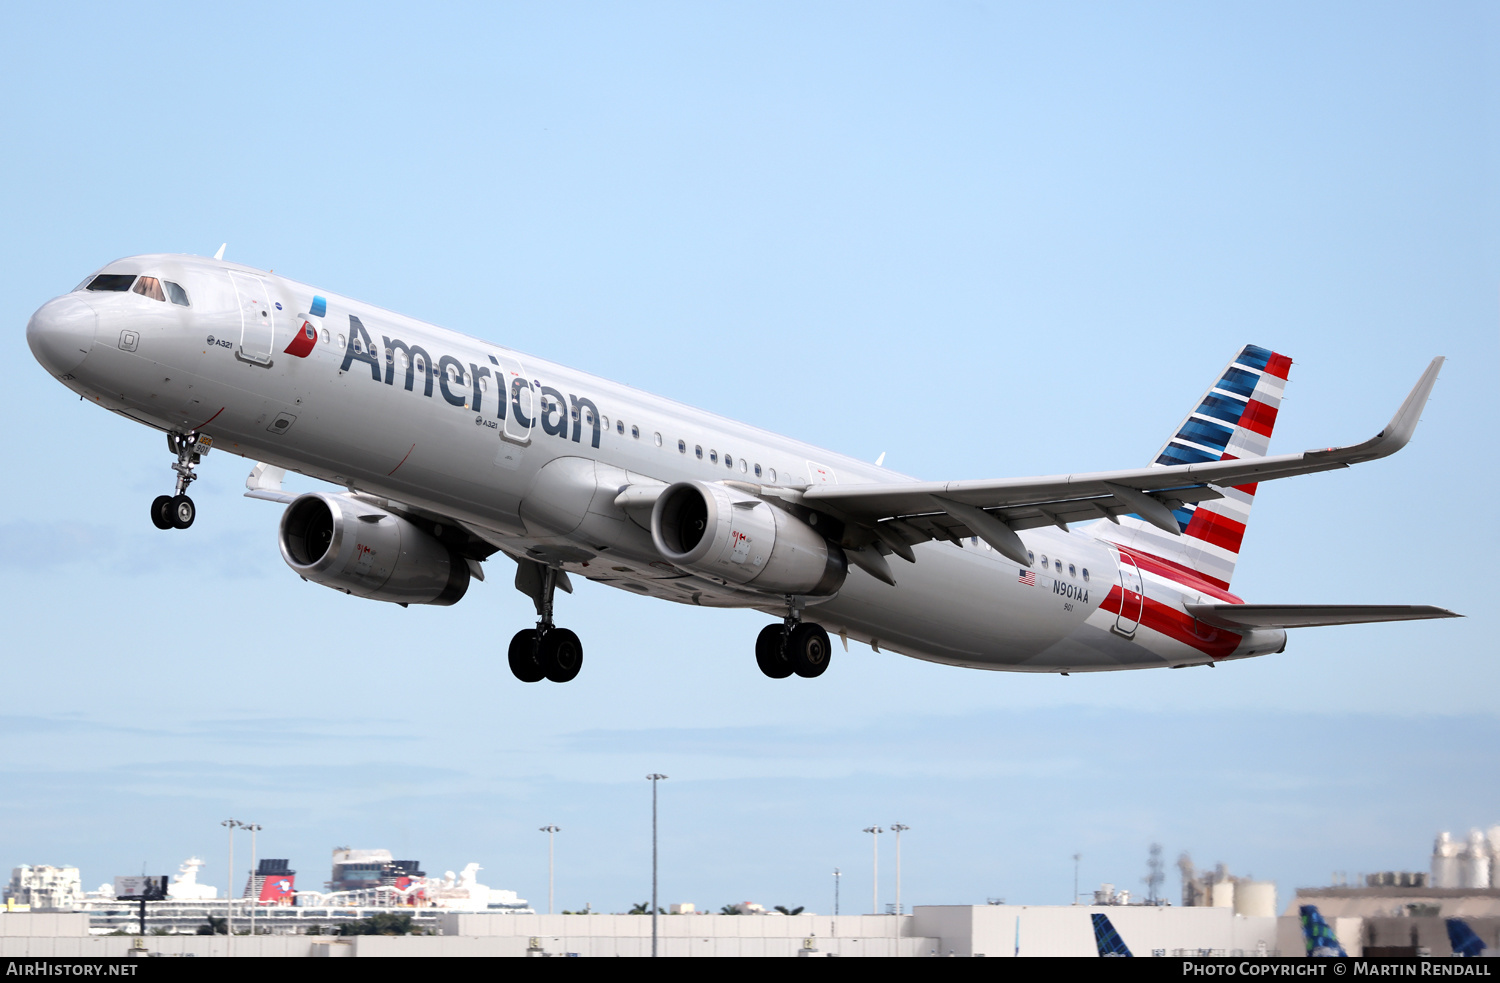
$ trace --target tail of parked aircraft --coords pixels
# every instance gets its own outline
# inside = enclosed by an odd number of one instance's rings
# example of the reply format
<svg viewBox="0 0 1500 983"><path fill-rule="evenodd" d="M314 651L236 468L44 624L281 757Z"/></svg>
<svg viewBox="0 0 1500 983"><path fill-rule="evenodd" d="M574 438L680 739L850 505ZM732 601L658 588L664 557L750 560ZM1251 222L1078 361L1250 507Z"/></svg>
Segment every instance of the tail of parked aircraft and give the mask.
<svg viewBox="0 0 1500 983"><path fill-rule="evenodd" d="M1471 957L1479 957L1487 947L1482 940L1467 923L1460 919L1452 918L1446 920L1446 926L1454 956Z"/></svg>
<svg viewBox="0 0 1500 983"><path fill-rule="evenodd" d="M1246 345L1199 401L1155 458L1154 467L1266 456L1292 359L1253 345ZM1174 537L1132 515L1119 518L1119 527L1101 526L1101 539L1187 567L1226 590L1231 579L1257 488L1256 484L1219 488L1223 498L1181 504L1173 511L1183 535Z"/></svg>
<svg viewBox="0 0 1500 983"><path fill-rule="evenodd" d="M1347 957L1346 952L1333 931L1315 906L1311 905L1304 905L1299 907L1299 913L1307 955L1311 957Z"/></svg>
<svg viewBox="0 0 1500 983"><path fill-rule="evenodd" d="M1099 957L1129 957L1133 955L1113 926L1107 915L1095 912L1091 915L1093 923L1095 938Z"/></svg>

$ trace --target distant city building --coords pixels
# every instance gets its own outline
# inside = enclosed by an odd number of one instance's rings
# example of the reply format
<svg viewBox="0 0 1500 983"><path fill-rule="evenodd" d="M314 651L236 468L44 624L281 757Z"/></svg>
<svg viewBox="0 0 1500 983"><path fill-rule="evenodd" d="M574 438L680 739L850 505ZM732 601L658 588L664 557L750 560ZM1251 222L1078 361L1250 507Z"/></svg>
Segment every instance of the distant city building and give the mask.
<svg viewBox="0 0 1500 983"><path fill-rule="evenodd" d="M17 905L28 905L33 909L52 909L73 910L84 898L79 869L75 867L56 867L48 865L23 865L13 869L12 876L5 894L5 901Z"/></svg>

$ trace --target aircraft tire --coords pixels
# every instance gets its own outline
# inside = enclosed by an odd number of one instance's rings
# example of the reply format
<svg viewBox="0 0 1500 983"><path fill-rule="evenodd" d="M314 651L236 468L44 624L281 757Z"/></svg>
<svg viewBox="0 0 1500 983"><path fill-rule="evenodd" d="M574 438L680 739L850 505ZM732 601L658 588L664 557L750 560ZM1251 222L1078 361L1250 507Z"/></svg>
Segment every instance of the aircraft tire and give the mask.
<svg viewBox="0 0 1500 983"><path fill-rule="evenodd" d="M172 496L162 495L154 499L151 506L151 519L156 528L163 530L168 530L174 528L171 515Z"/></svg>
<svg viewBox="0 0 1500 983"><path fill-rule="evenodd" d="M170 500L169 516L174 528L185 529L191 527L196 517L196 508L191 498L185 495L178 495Z"/></svg>
<svg viewBox="0 0 1500 983"><path fill-rule="evenodd" d="M583 659L583 647L577 635L569 629L554 628L543 634L539 648L538 661L547 679L556 683L565 683L575 678L580 671Z"/></svg>
<svg viewBox="0 0 1500 983"><path fill-rule="evenodd" d="M766 676L773 679L786 678L792 674L793 668L783 649L783 638L784 626L780 624L771 624L762 629L756 639L755 650L757 665Z"/></svg>
<svg viewBox="0 0 1500 983"><path fill-rule="evenodd" d="M815 623L803 622L794 627L787 641L787 656L794 672L804 678L814 678L821 675L827 668L832 654L829 637L825 629Z"/></svg>
<svg viewBox="0 0 1500 983"><path fill-rule="evenodd" d="M538 633L536 629L524 629L514 635L509 646L508 657L509 667L515 677L522 682L533 683L541 680L546 676L537 658L538 640Z"/></svg>

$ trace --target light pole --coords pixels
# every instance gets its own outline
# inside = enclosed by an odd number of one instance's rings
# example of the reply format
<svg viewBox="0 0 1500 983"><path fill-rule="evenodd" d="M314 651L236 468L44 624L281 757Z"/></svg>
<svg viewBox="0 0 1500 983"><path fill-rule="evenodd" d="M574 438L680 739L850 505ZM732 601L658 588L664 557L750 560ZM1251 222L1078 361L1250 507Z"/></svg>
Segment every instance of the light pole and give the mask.
<svg viewBox="0 0 1500 983"><path fill-rule="evenodd" d="M895 834L896 866L896 886L895 890L896 904L896 915L902 914L901 899L901 868L900 835L903 831L910 830L909 826L898 824L893 824L890 828Z"/></svg>
<svg viewBox="0 0 1500 983"><path fill-rule="evenodd" d="M254 889L256 865L257 861L256 844L256 834L263 828L260 824L246 823L241 826L250 832L252 839L252 860L250 880L251 905L250 912L250 936L255 936L255 916L259 898Z"/></svg>
<svg viewBox="0 0 1500 983"><path fill-rule="evenodd" d="M549 896L548 911L549 915L554 913L554 857L553 842L555 833L561 830L559 826L549 824L538 829L548 834L549 842Z"/></svg>
<svg viewBox="0 0 1500 983"><path fill-rule="evenodd" d="M863 832L872 834L872 914L879 914L878 907L878 835L884 832L882 828L875 826L864 828Z"/></svg>
<svg viewBox="0 0 1500 983"><path fill-rule="evenodd" d="M838 868L834 868L833 873L835 891L834 906L834 915L836 918L839 914L840 898L840 888L841 870Z"/></svg>
<svg viewBox="0 0 1500 983"><path fill-rule="evenodd" d="M1073 856L1075 866L1074 887L1074 892L1072 904L1077 906L1079 894L1078 890L1079 872L1079 862L1082 854L1075 853Z"/></svg>
<svg viewBox="0 0 1500 983"><path fill-rule="evenodd" d="M652 957L656 957L658 953L658 831L657 784L660 780L666 780L668 776L656 773L652 773L645 777L652 783L652 888L651 907L652 929Z"/></svg>
<svg viewBox="0 0 1500 983"><path fill-rule="evenodd" d="M233 895L232 885L234 877L233 846L233 831L243 824L232 818L221 821L221 825L226 827L229 835L228 883L226 887L226 923L227 953L232 954L233 931L232 927Z"/></svg>

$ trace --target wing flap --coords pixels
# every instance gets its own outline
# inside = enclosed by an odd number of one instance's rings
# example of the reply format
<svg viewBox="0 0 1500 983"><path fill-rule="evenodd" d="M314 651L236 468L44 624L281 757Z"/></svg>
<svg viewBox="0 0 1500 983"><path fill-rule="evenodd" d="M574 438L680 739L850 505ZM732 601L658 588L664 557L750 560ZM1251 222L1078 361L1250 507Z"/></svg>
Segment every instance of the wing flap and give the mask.
<svg viewBox="0 0 1500 983"><path fill-rule="evenodd" d="M1264 628L1296 628L1463 617L1449 610L1429 605L1294 605L1207 603L1188 603L1185 610L1195 618L1212 626L1233 630Z"/></svg>

